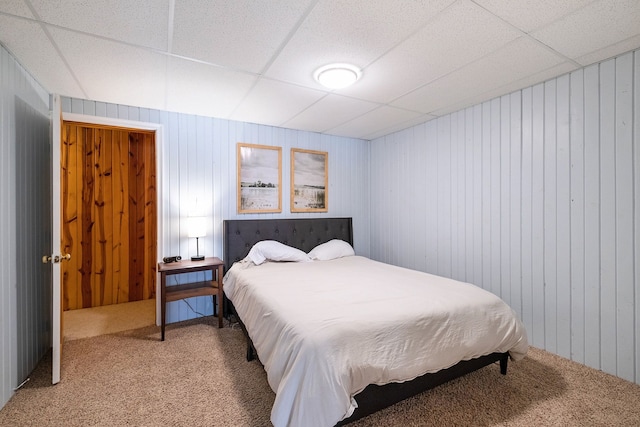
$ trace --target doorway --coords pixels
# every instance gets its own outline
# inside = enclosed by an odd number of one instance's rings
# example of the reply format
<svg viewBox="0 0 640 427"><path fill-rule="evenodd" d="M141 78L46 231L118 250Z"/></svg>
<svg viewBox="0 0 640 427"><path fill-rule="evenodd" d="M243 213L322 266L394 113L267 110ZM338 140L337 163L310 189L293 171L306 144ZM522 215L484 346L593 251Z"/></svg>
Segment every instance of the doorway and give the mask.
<svg viewBox="0 0 640 427"><path fill-rule="evenodd" d="M139 324L140 311L148 313L147 324L153 324L156 293L157 225L156 145L155 131L64 121L62 125L61 164L61 192L62 252L72 254L71 260L62 264L62 302L65 319L78 319L79 324L92 325L91 319L103 319L100 325L93 324L91 330L103 328L109 334L117 324L126 329L127 319L138 319L130 329ZM130 306L133 311L128 313L124 306ZM66 334L69 324L63 328Z"/></svg>

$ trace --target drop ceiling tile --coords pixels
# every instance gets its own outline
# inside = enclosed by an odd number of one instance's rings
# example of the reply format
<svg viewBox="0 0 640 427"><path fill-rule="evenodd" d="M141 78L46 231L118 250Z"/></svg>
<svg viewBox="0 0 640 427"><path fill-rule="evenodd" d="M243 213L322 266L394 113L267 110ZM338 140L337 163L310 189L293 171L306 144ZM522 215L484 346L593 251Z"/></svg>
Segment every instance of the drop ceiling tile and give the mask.
<svg viewBox="0 0 640 427"><path fill-rule="evenodd" d="M28 18L34 18L30 10L26 5L23 0L3 0L0 3L0 13L5 13L17 16Z"/></svg>
<svg viewBox="0 0 640 427"><path fill-rule="evenodd" d="M166 50L168 41L169 2L154 0L99 0L83 1L65 0L66 6L62 8L59 1L43 0L30 0L34 8L44 22L81 32L90 33L139 46L149 47L155 49Z"/></svg>
<svg viewBox="0 0 640 427"><path fill-rule="evenodd" d="M501 49L481 59L435 81L393 102L396 106L425 113L431 113L449 105L459 103L470 97L482 94L491 90L540 72L563 62L562 58L535 42L526 37L518 39Z"/></svg>
<svg viewBox="0 0 640 427"><path fill-rule="evenodd" d="M550 68L526 77L489 91L476 95L467 98L458 103L450 104L443 108L432 112L436 116L440 116L458 111L470 106L478 104L488 100L526 88L573 71L578 67L573 62L565 62Z"/></svg>
<svg viewBox="0 0 640 427"><path fill-rule="evenodd" d="M376 108L378 104L341 96L334 94L329 94L318 101L302 112L283 124L287 128L302 129L318 132L322 132L335 127Z"/></svg>
<svg viewBox="0 0 640 427"><path fill-rule="evenodd" d="M175 11L172 53L202 60L210 63L233 68L237 68L255 73L261 73L266 64L270 61L273 53L278 51L290 32L298 24L312 0L296 1L277 0L257 2L253 0L215 0L204 2L200 0L183 0L176 3Z"/></svg>
<svg viewBox="0 0 640 427"><path fill-rule="evenodd" d="M397 44L407 38L454 1L450 0L428 0L420 2L409 0L349 0L320 0L266 72L266 75L275 79L299 84L314 88L322 88L313 78L314 71L321 66L331 63L347 62L363 68Z"/></svg>
<svg viewBox="0 0 640 427"><path fill-rule="evenodd" d="M361 80L355 85L340 92L376 102L387 103L421 86L484 56L521 36L521 33L473 3L459 2L446 9L421 30L365 69Z"/></svg>
<svg viewBox="0 0 640 427"><path fill-rule="evenodd" d="M566 56L573 59L579 58L623 40L640 35L640 0L603 0L594 3L548 26L533 32L532 36Z"/></svg>
<svg viewBox="0 0 640 427"><path fill-rule="evenodd" d="M525 1L501 0L472 0L475 2L506 21L525 32L529 32L536 29L549 24L593 2L595 0L547 0Z"/></svg>
<svg viewBox="0 0 640 427"><path fill-rule="evenodd" d="M608 59L633 50L640 46L640 35L637 35L611 45L599 50L594 51L588 54L575 59L581 65L585 66Z"/></svg>
<svg viewBox="0 0 640 427"><path fill-rule="evenodd" d="M0 39L5 46L19 61L24 68L49 92L81 98L86 96L63 61L38 23L31 21L0 15Z"/></svg>
<svg viewBox="0 0 640 427"><path fill-rule="evenodd" d="M390 106L382 106L350 121L327 131L326 133L350 137L361 138L367 135L373 135L381 131L386 131L390 128L399 124L405 123L423 116L423 115L414 111L410 111Z"/></svg>
<svg viewBox="0 0 640 427"><path fill-rule="evenodd" d="M231 71L218 67L178 58L170 58L167 75L167 110L200 115L223 118L227 118L239 104L257 79L255 76Z"/></svg>
<svg viewBox="0 0 640 427"><path fill-rule="evenodd" d="M379 130L369 134L363 135L361 139L372 140L397 132L405 130L412 127L426 122L436 118L435 116L426 114L428 115L421 115L407 121L401 121L396 124L384 129Z"/></svg>
<svg viewBox="0 0 640 427"><path fill-rule="evenodd" d="M81 84L85 88L89 99L149 108L165 109L166 56L143 49L131 46L52 27L49 30L54 40L67 60Z"/></svg>
<svg viewBox="0 0 640 427"><path fill-rule="evenodd" d="M300 111L305 109L317 101L325 95L323 92L262 78L261 77L230 118L234 120L279 126L289 120Z"/></svg>

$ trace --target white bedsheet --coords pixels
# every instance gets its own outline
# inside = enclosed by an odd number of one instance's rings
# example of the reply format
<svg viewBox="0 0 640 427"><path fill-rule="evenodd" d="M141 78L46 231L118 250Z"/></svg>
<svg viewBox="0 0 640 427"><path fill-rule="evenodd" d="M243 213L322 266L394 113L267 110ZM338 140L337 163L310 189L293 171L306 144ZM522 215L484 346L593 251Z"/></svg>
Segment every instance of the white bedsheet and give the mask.
<svg viewBox="0 0 640 427"><path fill-rule="evenodd" d="M268 376L268 381L276 396L270 419L275 426L329 427L351 415L356 406L353 396L370 384L408 381L427 372L435 372L465 360L496 352L509 351L512 359L520 360L529 349L525 329L510 307L493 294L473 285L382 263L358 256L353 256L334 260L299 263L266 263L258 267L247 261L234 264L224 279L224 292L232 302L246 327Z"/></svg>

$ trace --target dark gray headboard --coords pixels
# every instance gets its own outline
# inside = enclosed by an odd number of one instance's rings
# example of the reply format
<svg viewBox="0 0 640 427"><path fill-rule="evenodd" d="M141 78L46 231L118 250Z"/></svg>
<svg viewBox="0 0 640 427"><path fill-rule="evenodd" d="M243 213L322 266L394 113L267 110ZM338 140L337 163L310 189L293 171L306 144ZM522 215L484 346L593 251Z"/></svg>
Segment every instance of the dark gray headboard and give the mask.
<svg viewBox="0 0 640 427"><path fill-rule="evenodd" d="M319 244L324 243L332 239L339 239L349 242L353 247L353 239L352 218L305 218L299 219L290 218L286 219L259 219L237 220L225 220L223 241L225 272L235 262L244 258L255 243L264 240L275 240L308 252Z"/></svg>

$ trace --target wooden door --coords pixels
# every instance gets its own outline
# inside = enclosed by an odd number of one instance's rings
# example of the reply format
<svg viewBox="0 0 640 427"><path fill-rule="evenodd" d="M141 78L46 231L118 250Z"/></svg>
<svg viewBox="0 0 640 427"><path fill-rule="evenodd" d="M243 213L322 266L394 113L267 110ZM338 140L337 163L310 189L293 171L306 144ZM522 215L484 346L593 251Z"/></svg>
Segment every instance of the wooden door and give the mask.
<svg viewBox="0 0 640 427"><path fill-rule="evenodd" d="M62 282L64 291L63 306L65 310L92 307L155 298L156 222L155 133L110 127L101 127L65 121L62 130L62 235L63 251L74 254L71 260L63 265Z"/></svg>

